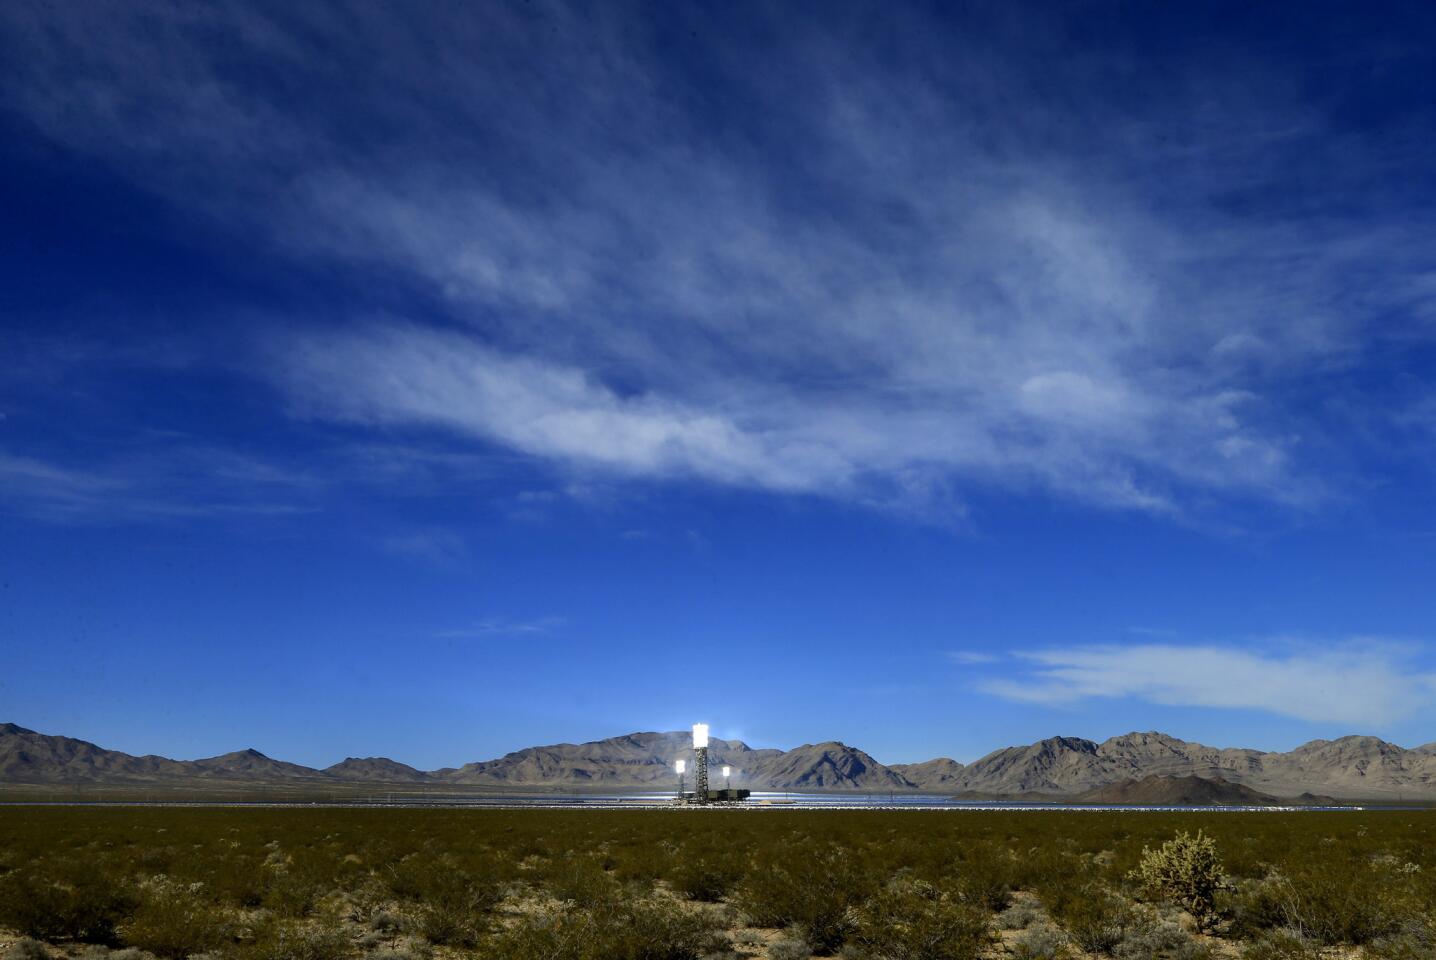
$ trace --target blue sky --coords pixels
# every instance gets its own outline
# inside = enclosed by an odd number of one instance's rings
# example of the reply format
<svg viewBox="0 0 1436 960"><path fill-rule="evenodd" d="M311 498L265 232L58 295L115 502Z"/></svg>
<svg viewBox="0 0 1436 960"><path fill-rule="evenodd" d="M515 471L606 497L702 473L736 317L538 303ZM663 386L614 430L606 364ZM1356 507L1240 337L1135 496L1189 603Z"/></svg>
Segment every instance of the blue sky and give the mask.
<svg viewBox="0 0 1436 960"><path fill-rule="evenodd" d="M190 758L251 746L302 763L381 753L424 767L459 764L535 744L713 722L715 732L767 747L841 738L888 762L957 757L1059 733L1097 738L1148 728L1214 744L1286 749L1308 739L1368 731L1410 746L1436 739L1436 551L1436 199L1433 13L1413 6L1076 4L872 5L206 5L6 4L0 14L0 718L129 750Z"/></svg>

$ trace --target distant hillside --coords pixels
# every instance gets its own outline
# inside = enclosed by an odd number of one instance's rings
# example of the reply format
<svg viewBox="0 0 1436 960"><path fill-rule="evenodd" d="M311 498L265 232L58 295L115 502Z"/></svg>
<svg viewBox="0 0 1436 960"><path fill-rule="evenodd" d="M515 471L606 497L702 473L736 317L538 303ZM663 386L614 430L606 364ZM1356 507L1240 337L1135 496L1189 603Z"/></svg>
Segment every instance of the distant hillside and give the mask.
<svg viewBox="0 0 1436 960"><path fill-rule="evenodd" d="M348 781L378 783L411 783L428 782L432 780L432 776L408 765L386 758L374 758L349 758L324 769L322 773L327 776Z"/></svg>
<svg viewBox="0 0 1436 960"><path fill-rule="evenodd" d="M252 749L194 761L178 761L151 755L139 757L105 749L86 741L60 736L45 735L9 723L0 725L0 782L35 783L129 782L142 783L201 778L273 781L323 779L323 773L307 767L272 759Z"/></svg>
<svg viewBox="0 0 1436 960"><path fill-rule="evenodd" d="M194 781L204 779L262 783L327 782L561 788L598 786L616 789L669 788L674 782L673 760L691 756L691 736L688 732L638 733L585 743L526 748L496 759L426 773L388 758L349 758L322 770L276 760L250 749L201 760L179 761L158 757L136 757L71 738L41 734L12 724L0 725L0 782L41 784L72 783L146 784ZM718 785L722 765L734 767L733 785L764 789L912 790L915 786L862 751L834 742L800 747L794 750L754 749L741 742L714 739L709 752L714 786Z"/></svg>
<svg viewBox="0 0 1436 960"><path fill-rule="evenodd" d="M1137 780L1123 781L1095 789L1079 795L1076 799L1083 802L1110 804L1160 805L1256 805L1278 803L1278 799L1245 786L1230 783L1220 779L1191 776L1173 776L1151 775Z"/></svg>
<svg viewBox="0 0 1436 960"><path fill-rule="evenodd" d="M579 744L562 744L526 748L495 760L472 763L440 775L446 781L467 784L569 786L578 785L602 785L618 787L665 785L674 780L673 761L691 754L691 734L686 732L643 732ZM726 763L737 767L750 781L761 763L783 751L753 749L739 741L714 739L709 744L710 767L716 768Z"/></svg>
<svg viewBox="0 0 1436 960"><path fill-rule="evenodd" d="M919 763L889 765L889 769L920 789L926 791L944 791L954 788L962 782L963 764L946 758L940 758Z"/></svg>
<svg viewBox="0 0 1436 960"><path fill-rule="evenodd" d="M833 788L881 791L899 789L914 790L914 784L878 762L864 752L837 742L830 742L803 746L766 758L755 767L754 776L762 781L786 789L818 789Z"/></svg>
<svg viewBox="0 0 1436 960"><path fill-rule="evenodd" d="M1003 748L965 767L955 790L987 795L1044 794L1071 797L1111 784L1153 775L1205 777L1240 784L1277 797L1295 797L1307 791L1347 799L1436 797L1436 756L1422 749L1408 750L1371 736L1350 736L1331 741L1316 740L1284 753L1232 748L1214 748L1154 732L1124 734L1099 743L1079 738L1052 738L1027 746Z"/></svg>
<svg viewBox="0 0 1436 960"><path fill-rule="evenodd" d="M529 748L492 761L469 764L441 776L449 782L472 784L560 786L667 787L674 781L673 762L678 758L691 756L691 738L688 732L645 732L580 744L563 744ZM913 790L913 784L861 751L837 742L801 746L792 750L754 749L739 741L713 739L709 748L710 770L716 784L723 764L735 768L734 785L771 789Z"/></svg>
<svg viewBox="0 0 1436 960"><path fill-rule="evenodd" d="M0 781L15 783L54 783L111 780L142 781L180 777L198 772L182 763L157 756L138 757L101 748L91 742L60 736L43 735L11 723L0 724Z"/></svg>
<svg viewBox="0 0 1436 960"><path fill-rule="evenodd" d="M1085 800L1097 797L1131 797L1097 802L1171 803L1258 802L1247 799L1158 799L1175 791L1204 797L1199 781L1223 785L1214 796L1296 798L1305 794L1348 799L1436 799L1436 749L1430 744L1408 750L1371 736L1312 741L1286 753L1203 746L1156 732L1134 732L1100 742L1062 736L995 751L967 766L942 757L921 763L884 765L860 749L832 741L787 750L755 749L740 741L712 740L710 756L714 786L724 764L734 767L733 786L776 790L931 791L971 797ZM67 737L40 734L10 723L0 725L0 782L41 784L86 783L136 784L220 780L244 783L370 783L522 788L668 789L674 782L673 761L692 756L688 732L641 732L595 741L531 747L494 759L426 772L386 758L349 758L322 770L276 760L250 749L199 760L179 761L156 756L137 757Z"/></svg>

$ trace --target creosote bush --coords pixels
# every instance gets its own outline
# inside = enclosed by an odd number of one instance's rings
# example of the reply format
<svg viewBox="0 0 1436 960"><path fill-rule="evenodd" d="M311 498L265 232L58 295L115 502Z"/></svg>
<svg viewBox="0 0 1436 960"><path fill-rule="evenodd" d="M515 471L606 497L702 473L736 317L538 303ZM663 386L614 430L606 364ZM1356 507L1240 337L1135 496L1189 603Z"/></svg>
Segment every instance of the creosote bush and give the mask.
<svg viewBox="0 0 1436 960"><path fill-rule="evenodd" d="M965 960L978 957L991 938L990 914L984 907L966 903L923 880L906 880L889 885L851 913L851 942L859 948L859 955L882 960Z"/></svg>
<svg viewBox="0 0 1436 960"><path fill-rule="evenodd" d="M1130 899L1144 858L1180 833L1214 840L1234 885L1217 898L1224 955L1245 949L1261 960L1302 960L1317 951L1380 960L1432 960L1431 918L1436 916L1436 817L1417 811L1272 814L820 811L625 811L86 808L0 807L0 929L52 943L51 953L83 960L280 960L363 960L388 953L395 960L459 957L639 958L732 957L773 938L741 927L782 927L791 951L859 957L969 956L989 923L1003 929L1006 945L1019 960L1057 960L1086 951L1124 960L1199 960L1203 944Z"/></svg>
<svg viewBox="0 0 1436 960"><path fill-rule="evenodd" d="M722 940L713 921L701 913L684 911L675 904L649 901L619 901L602 910L585 911L571 904L531 915L487 941L485 954L510 960L696 960L721 948Z"/></svg>
<svg viewBox="0 0 1436 960"><path fill-rule="evenodd" d="M1012 955L1019 960L1066 960L1073 955L1073 951L1066 936L1058 929L1047 923L1041 923L1028 928L1012 943Z"/></svg>
<svg viewBox="0 0 1436 960"><path fill-rule="evenodd" d="M1192 916L1199 931L1208 927L1216 917L1216 896L1227 884L1214 840L1199 829L1195 835L1182 831L1156 849L1143 848L1138 868L1130 875L1152 894L1179 904Z"/></svg>
<svg viewBox="0 0 1436 960"><path fill-rule="evenodd" d="M1030 928L1042 918L1042 911L1033 904L1024 902L1014 904L1001 912L996 919L996 925L1002 930L1022 930Z"/></svg>
<svg viewBox="0 0 1436 960"><path fill-rule="evenodd" d="M146 879L138 885L138 903L132 915L119 926L119 934L125 943L167 960L177 960L219 949L230 940L232 923L228 913L203 896L203 883L184 884L162 875Z"/></svg>
<svg viewBox="0 0 1436 960"><path fill-rule="evenodd" d="M1123 940L1136 919L1131 904L1100 883L1090 882L1079 886L1064 885L1055 893L1049 892L1044 895L1051 913L1078 947L1087 953L1107 954Z"/></svg>
<svg viewBox="0 0 1436 960"><path fill-rule="evenodd" d="M708 853L681 857L670 873L669 880L674 891L689 899L706 902L717 902L723 900L735 887L743 874L742 864L733 858Z"/></svg>
<svg viewBox="0 0 1436 960"><path fill-rule="evenodd" d="M4 960L51 960L51 955L45 944L35 940L26 938L19 941L12 945L4 954Z"/></svg>
<svg viewBox="0 0 1436 960"><path fill-rule="evenodd" d="M808 960L812 955L812 950L805 941L801 940L788 939L775 941L768 947L768 960Z"/></svg>
<svg viewBox="0 0 1436 960"><path fill-rule="evenodd" d="M319 922L309 922L270 915L261 919L249 932L248 937L223 951L223 955L234 960L344 960L353 954L353 945L337 922L337 917L322 918Z"/></svg>
<svg viewBox="0 0 1436 960"><path fill-rule="evenodd" d="M1403 918L1419 915L1420 890L1410 877L1381 864L1332 857L1324 864L1305 864L1287 874L1279 885L1285 924L1322 944L1363 944L1393 935L1401 929Z"/></svg>
<svg viewBox="0 0 1436 960"><path fill-rule="evenodd" d="M553 863L539 877L541 891L548 897L580 907L593 908L620 899L623 893L623 884L612 870L606 869L602 857L569 854Z"/></svg>
<svg viewBox="0 0 1436 960"><path fill-rule="evenodd" d="M40 941L72 940L109 945L118 944L116 926L134 910L134 898L129 886L122 878L69 859L38 859L28 865L0 876L0 925Z"/></svg>
<svg viewBox="0 0 1436 960"><path fill-rule="evenodd" d="M1412 929L1374 941L1366 946L1365 953L1366 960L1429 960L1436 955L1436 943L1429 929Z"/></svg>
<svg viewBox="0 0 1436 960"><path fill-rule="evenodd" d="M1117 960L1212 960L1214 955L1210 947L1200 943L1187 932L1175 923L1160 921L1153 923L1140 923L1127 929L1121 941L1112 948L1111 955Z"/></svg>
<svg viewBox="0 0 1436 960"><path fill-rule="evenodd" d="M1247 944L1241 954L1243 960L1321 960L1322 954L1316 945L1296 931L1277 929L1267 931L1259 938Z"/></svg>
<svg viewBox="0 0 1436 960"><path fill-rule="evenodd" d="M958 886L967 901L979 905L992 912L1001 912L1010 905L1016 869L1011 853L993 844L985 844L975 849L967 858L954 865Z"/></svg>
<svg viewBox="0 0 1436 960"><path fill-rule="evenodd" d="M752 865L736 895L739 906L760 926L795 926L812 949L819 953L832 953L842 946L852 925L850 910L866 899L874 885L873 876L847 851L830 843L809 845L788 843L763 853Z"/></svg>

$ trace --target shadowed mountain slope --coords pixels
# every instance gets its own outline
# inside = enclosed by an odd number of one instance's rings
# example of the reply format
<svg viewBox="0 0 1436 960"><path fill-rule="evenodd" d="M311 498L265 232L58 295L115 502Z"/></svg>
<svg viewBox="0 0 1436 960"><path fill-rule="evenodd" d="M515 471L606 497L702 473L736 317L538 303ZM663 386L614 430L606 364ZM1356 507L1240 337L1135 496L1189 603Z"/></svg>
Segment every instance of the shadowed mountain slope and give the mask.
<svg viewBox="0 0 1436 960"><path fill-rule="evenodd" d="M238 751L211 758L189 761L178 761L151 755L139 757L102 748L90 742L62 736L44 735L9 723L0 725L0 781L21 783L124 782L142 783L194 778L205 778L272 781L322 779L324 774L310 768L269 758L253 749Z"/></svg>
<svg viewBox="0 0 1436 960"><path fill-rule="evenodd" d="M379 783L383 782L400 783L431 782L432 776L406 764L383 757L357 758L351 757L324 769L322 773L330 777L349 781Z"/></svg>
<svg viewBox="0 0 1436 960"><path fill-rule="evenodd" d="M752 773L755 780L786 789L836 788L874 790L911 790L915 785L862 751L833 741L806 745L764 759Z"/></svg>
<svg viewBox="0 0 1436 960"><path fill-rule="evenodd" d="M1230 783L1220 779L1194 776L1175 776L1151 775L1137 780L1130 780L1107 785L1079 795L1076 800L1094 803L1157 805L1257 805L1279 802L1276 798L1239 784Z"/></svg>
<svg viewBox="0 0 1436 960"><path fill-rule="evenodd" d="M114 779L138 781L180 777L193 772L182 763L157 756L136 756L104 749L90 742L67 737L40 734L11 723L0 724L0 781L21 783L56 783L94 781Z"/></svg>
<svg viewBox="0 0 1436 960"><path fill-rule="evenodd" d="M964 768L963 764L946 758L940 758L919 763L889 765L889 769L924 791L943 791L955 788L961 781Z"/></svg>

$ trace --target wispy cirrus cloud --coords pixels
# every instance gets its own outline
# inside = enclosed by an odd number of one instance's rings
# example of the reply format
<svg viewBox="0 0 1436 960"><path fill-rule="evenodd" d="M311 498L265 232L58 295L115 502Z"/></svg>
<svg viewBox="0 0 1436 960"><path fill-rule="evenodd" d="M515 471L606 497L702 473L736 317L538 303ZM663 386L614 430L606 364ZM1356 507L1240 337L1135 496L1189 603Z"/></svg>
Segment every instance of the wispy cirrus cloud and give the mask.
<svg viewBox="0 0 1436 960"><path fill-rule="evenodd" d="M1001 661L1002 657L995 654L979 651L959 650L957 651L947 651L945 655L949 662L959 665L977 665L992 664Z"/></svg>
<svg viewBox="0 0 1436 960"><path fill-rule="evenodd" d="M848 48L819 20L782 24L781 74L746 43L709 49L717 89L742 91L769 107L715 123L692 101L656 25L558 3L535 15L503 6L441 19L385 11L185 10L139 3L95 31L83 12L7 10L10 106L59 143L106 156L146 187L235 225L297 263L349 270L357 291L376 275L421 292L436 312L328 329L285 324L249 372L277 384L308 417L408 433L416 444L489 444L569 471L668 481L681 479L959 515L965 488L1036 490L1103 506L1173 515L1229 498L1310 506L1331 494L1336 471L1321 468L1326 427L1290 390L1292 382L1359 364L1367 322L1420 302L1431 265L1430 218L1397 193L1368 186L1424 161L1412 138L1335 142L1326 112L1273 64L1233 61L1215 79L1203 51L1169 61L1142 101L1120 96L1133 50L1053 62L1065 28L1062 18L978 18L962 33L986 38L955 58L916 11L899 15L889 38L912 71ZM1262 207L1232 199L1288 190L1294 168L1322 193ZM312 36L344 35L338 61L313 57ZM355 103L355 115L333 116L332 102ZM1052 97L1050 69L1068 95Z"/></svg>
<svg viewBox="0 0 1436 960"><path fill-rule="evenodd" d="M37 457L13 455L0 448L0 509L38 519L63 523L125 522L223 517L291 516L311 510L320 479L305 470L288 470L267 461L190 438L78 464Z"/></svg>
<svg viewBox="0 0 1436 960"><path fill-rule="evenodd" d="M386 551L401 558L421 561L439 566L449 566L467 557L467 545L463 538L451 530L433 527L422 527L397 532L380 538L380 545Z"/></svg>
<svg viewBox="0 0 1436 960"><path fill-rule="evenodd" d="M434 633L435 637L441 639L478 639L532 637L549 634L563 627L568 622L564 617L546 616L532 619L485 618L467 626L441 630Z"/></svg>
<svg viewBox="0 0 1436 960"><path fill-rule="evenodd" d="M1281 644L1271 650L1215 645L1146 644L1129 646L1095 646L1020 652L1015 655L1025 664L1015 677L983 680L980 689L1003 698L1037 704L1062 705L1097 699L1129 699L1165 706L1187 706L1260 711L1315 722L1384 726L1436 705L1436 673L1422 666L1411 647L1367 639L1335 644Z"/></svg>

